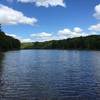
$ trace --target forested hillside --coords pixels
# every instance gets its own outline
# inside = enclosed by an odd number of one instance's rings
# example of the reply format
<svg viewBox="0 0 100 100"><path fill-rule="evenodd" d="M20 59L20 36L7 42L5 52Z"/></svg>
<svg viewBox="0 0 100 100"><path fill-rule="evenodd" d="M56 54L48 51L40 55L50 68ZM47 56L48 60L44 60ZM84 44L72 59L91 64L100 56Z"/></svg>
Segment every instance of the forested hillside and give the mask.
<svg viewBox="0 0 100 100"><path fill-rule="evenodd" d="M1 31L0 32L0 51L14 50L19 49L20 49L20 41L10 36L5 35L5 33Z"/></svg>
<svg viewBox="0 0 100 100"><path fill-rule="evenodd" d="M61 40L55 40L43 42L39 42L27 43L22 43L21 48L24 49L76 49L85 50L83 49L88 50L100 50L100 35L90 35L92 36L80 37L72 38Z"/></svg>

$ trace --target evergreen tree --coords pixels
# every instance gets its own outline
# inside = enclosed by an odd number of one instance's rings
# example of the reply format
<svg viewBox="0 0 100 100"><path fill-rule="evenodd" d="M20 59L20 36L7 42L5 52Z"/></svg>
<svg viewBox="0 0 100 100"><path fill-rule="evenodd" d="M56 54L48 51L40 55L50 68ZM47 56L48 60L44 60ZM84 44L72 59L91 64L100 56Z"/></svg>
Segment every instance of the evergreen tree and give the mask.
<svg viewBox="0 0 100 100"><path fill-rule="evenodd" d="M2 31L2 27L0 23L0 51L13 50L20 49L20 41L10 36L8 36Z"/></svg>

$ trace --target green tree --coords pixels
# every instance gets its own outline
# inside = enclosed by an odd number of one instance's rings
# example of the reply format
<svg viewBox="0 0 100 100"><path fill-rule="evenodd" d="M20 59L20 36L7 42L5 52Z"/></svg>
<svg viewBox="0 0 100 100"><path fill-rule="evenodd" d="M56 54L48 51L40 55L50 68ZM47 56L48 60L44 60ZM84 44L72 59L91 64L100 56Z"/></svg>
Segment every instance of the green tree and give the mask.
<svg viewBox="0 0 100 100"><path fill-rule="evenodd" d="M12 50L19 49L20 49L20 44L21 44L19 40L14 38L10 36L4 35L6 34L2 31L1 27L1 23L0 26L0 51Z"/></svg>
<svg viewBox="0 0 100 100"><path fill-rule="evenodd" d="M72 38L61 40L55 40L43 42L35 42L34 41L33 46L31 42L31 46L30 43L27 43L27 46L23 49L30 49L31 48L32 50L32 48L35 49L75 49L82 50L86 49L95 50L100 50L100 35L90 35L92 36L80 37ZM30 48L29 48L29 44L30 46Z"/></svg>

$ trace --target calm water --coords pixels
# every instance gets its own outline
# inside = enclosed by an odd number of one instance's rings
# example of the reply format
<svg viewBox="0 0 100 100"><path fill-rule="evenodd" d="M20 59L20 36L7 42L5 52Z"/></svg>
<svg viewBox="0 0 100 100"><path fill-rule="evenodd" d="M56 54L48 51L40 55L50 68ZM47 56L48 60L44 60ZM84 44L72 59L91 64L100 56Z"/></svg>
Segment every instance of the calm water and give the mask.
<svg viewBox="0 0 100 100"><path fill-rule="evenodd" d="M100 100L100 51L76 51L52 50L23 50L19 51L14 51L6 52L2 54L0 54L0 100Z"/></svg>

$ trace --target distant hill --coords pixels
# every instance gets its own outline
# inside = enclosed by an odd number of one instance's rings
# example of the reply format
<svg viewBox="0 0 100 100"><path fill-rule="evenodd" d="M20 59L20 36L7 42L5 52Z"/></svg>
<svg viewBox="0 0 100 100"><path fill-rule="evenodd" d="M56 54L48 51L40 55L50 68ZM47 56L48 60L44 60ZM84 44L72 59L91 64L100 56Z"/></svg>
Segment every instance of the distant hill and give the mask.
<svg viewBox="0 0 100 100"><path fill-rule="evenodd" d="M20 41L19 40L14 38L10 36L5 35L5 33L1 31L0 32L0 51L4 51L11 50L20 49Z"/></svg>
<svg viewBox="0 0 100 100"><path fill-rule="evenodd" d="M71 49L86 50L100 50L100 35L90 35L92 36L80 37L72 38L61 40L55 40L43 42L38 42L26 43L22 43L21 46L22 49Z"/></svg>

